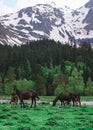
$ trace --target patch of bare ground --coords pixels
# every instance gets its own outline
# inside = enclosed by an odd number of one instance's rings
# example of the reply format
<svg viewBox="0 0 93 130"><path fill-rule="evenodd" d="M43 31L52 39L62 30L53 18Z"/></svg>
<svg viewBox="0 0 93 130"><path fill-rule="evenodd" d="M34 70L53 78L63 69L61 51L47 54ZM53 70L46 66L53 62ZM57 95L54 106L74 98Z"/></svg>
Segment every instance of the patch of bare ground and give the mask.
<svg viewBox="0 0 93 130"><path fill-rule="evenodd" d="M93 105L93 101L81 101L81 105ZM46 104L46 105L50 104L51 106L52 102L44 101L37 101L38 104ZM0 103L9 103L10 101L11 100L0 99ZM24 102L29 103L32 101L29 100ZM57 103L60 104L60 102Z"/></svg>

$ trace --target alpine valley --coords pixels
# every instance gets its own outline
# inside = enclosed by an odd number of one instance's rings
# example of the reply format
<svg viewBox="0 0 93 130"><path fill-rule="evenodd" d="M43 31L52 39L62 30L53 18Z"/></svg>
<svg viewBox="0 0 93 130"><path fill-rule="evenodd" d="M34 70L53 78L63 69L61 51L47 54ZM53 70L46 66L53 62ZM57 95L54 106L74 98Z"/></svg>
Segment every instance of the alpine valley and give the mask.
<svg viewBox="0 0 93 130"><path fill-rule="evenodd" d="M15 13L8 14L0 17L0 43L3 44L8 44L13 46L14 44L19 45L24 44L31 40L50 39L54 39L55 41L59 41L64 44L70 41L74 41L75 39L78 43L79 42L82 40L84 40L88 42L93 43L93 0L90 0L90 1L80 8L76 10L72 10L68 7L61 8L57 8L54 4L40 4L30 7L24 8L19 11Z"/></svg>

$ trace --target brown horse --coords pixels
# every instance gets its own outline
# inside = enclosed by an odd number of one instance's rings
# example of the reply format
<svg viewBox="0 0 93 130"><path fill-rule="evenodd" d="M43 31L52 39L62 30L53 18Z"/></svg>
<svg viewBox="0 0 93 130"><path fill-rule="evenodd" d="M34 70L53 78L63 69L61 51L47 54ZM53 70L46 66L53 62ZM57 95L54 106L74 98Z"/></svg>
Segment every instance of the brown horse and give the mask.
<svg viewBox="0 0 93 130"><path fill-rule="evenodd" d="M18 96L14 93L12 93L11 96L10 104L17 105L18 103Z"/></svg>
<svg viewBox="0 0 93 130"><path fill-rule="evenodd" d="M81 95L73 93L74 102L75 102L77 106L79 104L81 107L81 103L80 96Z"/></svg>
<svg viewBox="0 0 93 130"><path fill-rule="evenodd" d="M40 99L39 98L37 92L31 90L27 91L20 90L16 87L13 88L13 89L16 94L18 95L20 102L21 107L25 107L24 100L25 100L31 99L32 101L31 106L32 108L33 104L34 102L34 107L36 107L36 98Z"/></svg>
<svg viewBox="0 0 93 130"><path fill-rule="evenodd" d="M80 105L81 105L80 98L81 97L77 94L72 93L68 92L69 93L60 93L53 101L53 106L55 106L57 101L60 100L62 106L63 103L65 106L65 102L67 102L67 104L70 104L71 100L73 102L73 106L76 105L74 104L78 102L79 104Z"/></svg>

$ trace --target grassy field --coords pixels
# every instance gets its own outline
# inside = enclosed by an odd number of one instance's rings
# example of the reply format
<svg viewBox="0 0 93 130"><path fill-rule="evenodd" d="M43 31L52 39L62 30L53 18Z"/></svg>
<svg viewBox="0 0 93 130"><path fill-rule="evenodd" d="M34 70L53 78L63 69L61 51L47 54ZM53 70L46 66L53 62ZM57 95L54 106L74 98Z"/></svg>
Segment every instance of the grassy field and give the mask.
<svg viewBox="0 0 93 130"><path fill-rule="evenodd" d="M38 104L36 108L30 108L29 106L25 108L20 108L20 106L19 105L15 107L7 103L2 103L4 104L0 104L0 130L93 130L93 106L89 105L82 105L81 107L77 106L74 107L70 105L62 106L62 107L58 104L54 107L53 108L51 104L45 104L47 105L42 104Z"/></svg>

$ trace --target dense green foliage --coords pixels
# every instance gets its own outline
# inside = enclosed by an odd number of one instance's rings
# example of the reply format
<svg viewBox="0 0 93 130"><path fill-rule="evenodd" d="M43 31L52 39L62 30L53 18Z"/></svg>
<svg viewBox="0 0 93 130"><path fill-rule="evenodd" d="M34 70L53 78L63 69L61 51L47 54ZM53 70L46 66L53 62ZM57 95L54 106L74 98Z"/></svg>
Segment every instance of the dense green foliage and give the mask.
<svg viewBox="0 0 93 130"><path fill-rule="evenodd" d="M51 106L53 105L46 105L38 104L37 108L31 108L29 107L22 109L18 106L16 107L14 107L9 104L0 104L0 130L62 130L60 129L67 130L93 130L93 107L92 105L86 106L88 105L83 105L80 107L78 106L77 108L75 105L75 107L67 105L64 107L63 105L62 107L59 105L58 104L54 107Z"/></svg>
<svg viewBox="0 0 93 130"><path fill-rule="evenodd" d="M64 45L59 42L56 42L52 40L43 40L39 41L32 41L24 45L18 46L16 46L16 45L12 47L8 45L0 45L0 90L1 94L10 94L12 89L13 85L17 85L19 88L24 89L34 89L38 91L40 95L55 95L59 93L61 91L73 91L81 94L82 95L93 95L93 51L89 43L82 43L80 47L77 48L75 43L67 44Z"/></svg>

